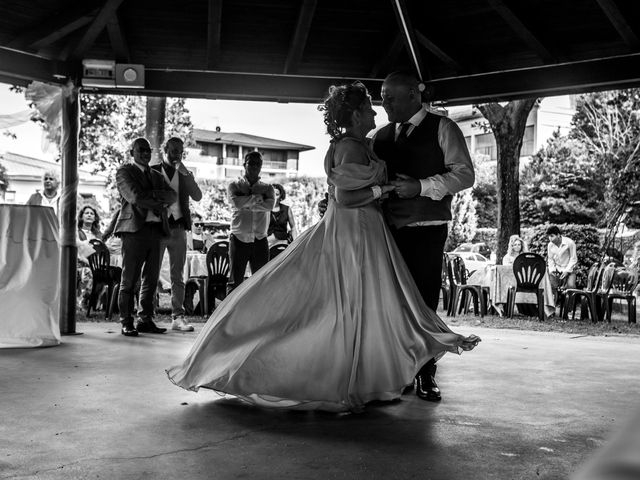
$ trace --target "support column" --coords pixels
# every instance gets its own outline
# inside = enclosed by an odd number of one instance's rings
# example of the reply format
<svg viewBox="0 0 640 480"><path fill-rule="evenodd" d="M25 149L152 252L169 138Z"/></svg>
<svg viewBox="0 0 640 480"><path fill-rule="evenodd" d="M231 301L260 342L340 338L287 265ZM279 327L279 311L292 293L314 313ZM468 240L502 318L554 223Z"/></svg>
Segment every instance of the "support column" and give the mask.
<svg viewBox="0 0 640 480"><path fill-rule="evenodd" d="M60 297L59 314L60 330L62 335L76 334L76 282L77 270L76 221L78 178L78 148L80 117L79 92L77 88L71 80L63 90L62 94L61 125L62 187L59 210L60 230Z"/></svg>
<svg viewBox="0 0 640 480"><path fill-rule="evenodd" d="M151 164L162 163L162 147L164 142L165 136L166 97L147 97L146 114L146 122L145 135L150 144L152 151Z"/></svg>

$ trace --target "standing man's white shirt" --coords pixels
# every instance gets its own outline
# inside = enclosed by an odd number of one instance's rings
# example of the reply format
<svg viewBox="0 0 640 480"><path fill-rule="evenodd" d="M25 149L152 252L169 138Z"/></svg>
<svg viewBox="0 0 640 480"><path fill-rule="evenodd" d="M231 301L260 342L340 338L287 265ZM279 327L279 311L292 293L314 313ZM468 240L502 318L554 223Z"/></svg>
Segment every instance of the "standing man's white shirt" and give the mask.
<svg viewBox="0 0 640 480"><path fill-rule="evenodd" d="M573 273L574 268L578 262L576 246L575 242L568 237L562 236L561 244L558 247L554 242L549 242L547 251L548 267L550 272L558 271L562 273Z"/></svg>

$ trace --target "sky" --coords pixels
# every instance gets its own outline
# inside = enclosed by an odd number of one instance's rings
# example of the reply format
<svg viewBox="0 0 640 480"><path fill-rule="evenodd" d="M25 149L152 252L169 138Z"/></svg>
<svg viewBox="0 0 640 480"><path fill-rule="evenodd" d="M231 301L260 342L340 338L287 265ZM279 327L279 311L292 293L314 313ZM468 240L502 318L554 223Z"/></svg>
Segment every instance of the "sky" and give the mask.
<svg viewBox="0 0 640 480"><path fill-rule="evenodd" d="M325 132L322 113L317 110L317 104L284 103L217 100L188 99L186 103L191 115L192 122L195 128L214 130L218 126L225 132L245 133L312 146L314 150L300 153L299 174L313 176L324 176L323 159L329 144L329 137ZM0 152L6 151L44 159L53 159L56 151L52 149L43 152L41 128L32 122L8 129L18 137L14 140L0 133ZM9 91L9 85L0 83L0 115L12 114L27 109L28 105L22 94L16 94ZM376 122L379 126L387 121L386 115L381 107L374 107L377 113Z"/></svg>

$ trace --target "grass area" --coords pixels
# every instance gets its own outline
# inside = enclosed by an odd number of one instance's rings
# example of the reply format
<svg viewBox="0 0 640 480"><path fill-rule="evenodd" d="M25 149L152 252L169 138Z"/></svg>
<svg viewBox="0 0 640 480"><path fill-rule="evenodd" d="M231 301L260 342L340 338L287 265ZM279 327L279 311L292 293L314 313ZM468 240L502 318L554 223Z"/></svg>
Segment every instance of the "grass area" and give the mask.
<svg viewBox="0 0 640 480"><path fill-rule="evenodd" d="M599 336L640 336L640 323L631 324L627 322L626 310L615 304L611 323L603 322L593 323L589 320L585 321L578 320L578 314L575 321L561 319L556 316L541 323L537 318L516 315L513 319L491 315L481 318L472 314L448 317L443 310L438 310L438 314L442 317L444 321L454 329L456 325L460 325L484 328L508 329L543 332L559 332L578 335ZM159 311L155 318L156 322L165 323L171 321L169 295L161 293ZM92 312L91 318L87 319L83 311L77 311L77 321L104 322L104 311ZM187 316L186 321L193 324L205 323L207 319L200 316ZM111 321L118 321L117 315L113 315Z"/></svg>

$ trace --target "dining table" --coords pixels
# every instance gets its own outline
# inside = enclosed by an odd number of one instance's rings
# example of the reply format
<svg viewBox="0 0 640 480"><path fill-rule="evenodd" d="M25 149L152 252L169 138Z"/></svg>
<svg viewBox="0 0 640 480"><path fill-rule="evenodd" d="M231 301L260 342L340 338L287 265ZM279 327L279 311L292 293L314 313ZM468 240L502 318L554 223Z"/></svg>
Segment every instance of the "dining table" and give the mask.
<svg viewBox="0 0 640 480"><path fill-rule="evenodd" d="M61 336L58 318L60 274L59 269L60 256L58 219L52 207L5 204L0 204L0 304L2 311L0 318L0 348L16 348L54 346L60 344Z"/></svg>
<svg viewBox="0 0 640 480"><path fill-rule="evenodd" d="M500 316L504 315L504 307L507 302L508 289L517 285L515 274L511 265L489 265L475 271L467 280L467 284L474 285L480 285L484 287L489 287L489 302L488 306L494 308ZM550 278L547 270L541 281L540 286L543 290L544 306L544 310L547 317L554 314L555 310L555 303ZM516 304L537 304L536 294L528 293L518 292L516 296Z"/></svg>

